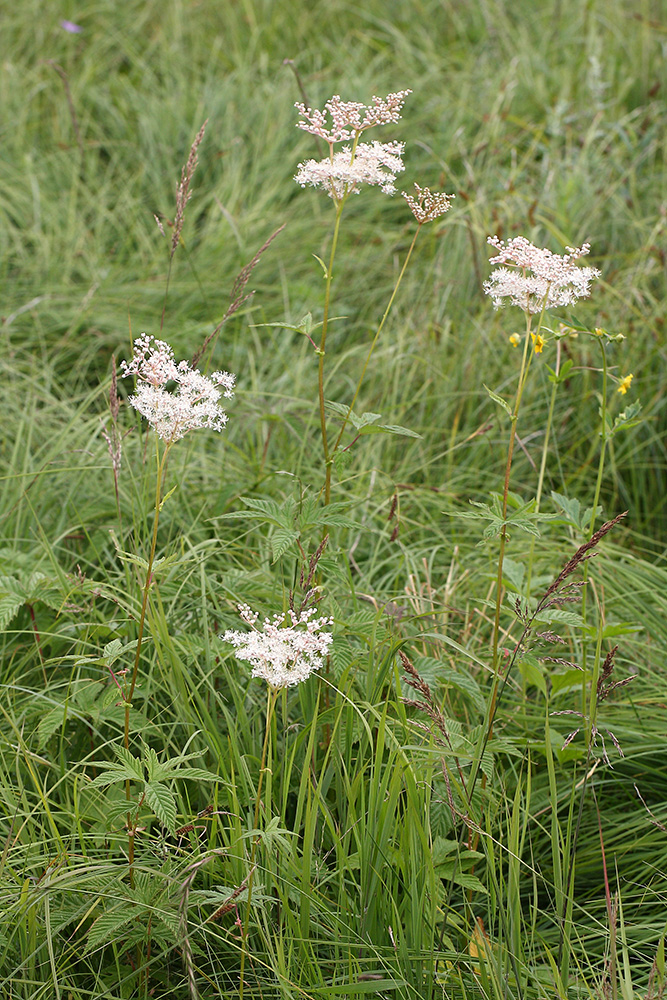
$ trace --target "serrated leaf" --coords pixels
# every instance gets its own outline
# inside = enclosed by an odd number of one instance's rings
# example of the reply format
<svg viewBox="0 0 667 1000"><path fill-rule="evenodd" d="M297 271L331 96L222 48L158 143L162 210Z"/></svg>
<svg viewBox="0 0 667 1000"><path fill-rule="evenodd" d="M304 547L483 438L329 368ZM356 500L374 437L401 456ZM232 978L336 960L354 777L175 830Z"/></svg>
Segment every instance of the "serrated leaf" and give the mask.
<svg viewBox="0 0 667 1000"><path fill-rule="evenodd" d="M583 619L578 613L560 608L554 607L541 610L537 619L541 622L545 622L551 624L563 624L575 627L579 627L583 625Z"/></svg>
<svg viewBox="0 0 667 1000"><path fill-rule="evenodd" d="M135 772L121 764L108 763L103 765L104 769L90 782L90 787L104 787L108 785L126 781L126 780L135 781L137 780ZM139 780L143 781L143 777Z"/></svg>
<svg viewBox="0 0 667 1000"><path fill-rule="evenodd" d="M220 781L219 776L200 768L182 768L177 772L179 778L183 778L200 781Z"/></svg>
<svg viewBox="0 0 667 1000"><path fill-rule="evenodd" d="M25 603L23 596L5 591L5 594L0 593L0 630L5 630L7 626L16 614Z"/></svg>
<svg viewBox="0 0 667 1000"><path fill-rule="evenodd" d="M384 425L379 425L367 426L360 430L360 435L379 434L383 433L393 435L407 436L412 438L421 439L422 435L408 428L403 427L399 425Z"/></svg>
<svg viewBox="0 0 667 1000"><path fill-rule="evenodd" d="M505 555L503 563L503 574L506 584L509 583L515 592L521 593L525 574L525 565L510 558Z"/></svg>
<svg viewBox="0 0 667 1000"><path fill-rule="evenodd" d="M551 683L552 697L563 691L568 691L573 688L577 688L581 689L583 672L575 669L571 669L561 673L551 675Z"/></svg>
<svg viewBox="0 0 667 1000"><path fill-rule="evenodd" d="M144 781L144 773L142 761L133 756L130 751L123 746L116 745L113 750L119 760L133 775L135 780Z"/></svg>
<svg viewBox="0 0 667 1000"><path fill-rule="evenodd" d="M144 745L143 752L144 761L146 769L147 779L150 782L160 778L162 769L155 750L151 747Z"/></svg>
<svg viewBox="0 0 667 1000"><path fill-rule="evenodd" d="M137 909L127 900L110 910L104 912L93 922L88 933L86 949L88 951L106 942L123 926L138 916Z"/></svg>
<svg viewBox="0 0 667 1000"><path fill-rule="evenodd" d="M270 540L272 555L272 563L274 563L295 543L299 536L298 532L292 529L280 528L275 528L271 535Z"/></svg>
<svg viewBox="0 0 667 1000"><path fill-rule="evenodd" d="M37 731L39 747L43 747L50 737L56 733L62 726L66 719L66 715L64 706L58 706L49 710L40 720Z"/></svg>
<svg viewBox="0 0 667 1000"><path fill-rule="evenodd" d="M602 632L602 639L614 638L620 636L634 634L643 630L643 626L639 624L630 622L622 622L618 623L610 623L605 626Z"/></svg>
<svg viewBox="0 0 667 1000"><path fill-rule="evenodd" d="M103 647L103 657L108 665L112 665L121 654L123 651L124 646L121 639L116 638ZM134 641L131 645L135 645Z"/></svg>
<svg viewBox="0 0 667 1000"><path fill-rule="evenodd" d="M569 498L552 490L551 496L557 505L562 509L570 523L578 528L582 528L581 515L581 505L579 500L575 498Z"/></svg>
<svg viewBox="0 0 667 1000"><path fill-rule="evenodd" d="M377 423L377 421L381 419L382 414L371 412L363 412L357 422L358 429L368 428Z"/></svg>
<svg viewBox="0 0 667 1000"><path fill-rule="evenodd" d="M175 798L169 788L162 783L148 781L144 788L145 800L162 824L173 834L175 829L177 811Z"/></svg>
<svg viewBox="0 0 667 1000"><path fill-rule="evenodd" d="M487 385L483 383L483 386L490 398L502 408L512 418L512 412L511 408L507 402L500 396L492 391Z"/></svg>
<svg viewBox="0 0 667 1000"><path fill-rule="evenodd" d="M545 678L540 668L532 658L526 657L518 662L518 668L526 683L535 687L546 697L547 695L547 687Z"/></svg>

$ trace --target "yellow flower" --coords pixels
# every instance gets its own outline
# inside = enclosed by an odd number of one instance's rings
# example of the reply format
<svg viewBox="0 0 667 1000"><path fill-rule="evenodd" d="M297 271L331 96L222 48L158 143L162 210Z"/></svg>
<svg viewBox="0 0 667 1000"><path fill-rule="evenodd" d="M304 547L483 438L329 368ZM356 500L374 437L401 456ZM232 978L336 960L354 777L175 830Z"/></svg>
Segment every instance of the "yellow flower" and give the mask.
<svg viewBox="0 0 667 1000"><path fill-rule="evenodd" d="M617 391L622 394L626 394L631 384L633 378L633 374L629 374L621 380Z"/></svg>
<svg viewBox="0 0 667 1000"><path fill-rule="evenodd" d="M595 335L599 337L605 336L604 335L605 331L601 328L597 327L594 331Z"/></svg>
<svg viewBox="0 0 667 1000"><path fill-rule="evenodd" d="M517 333L513 333L509 338L509 342L513 347L517 347L520 342L520 337Z"/></svg>
<svg viewBox="0 0 667 1000"><path fill-rule="evenodd" d="M540 334L536 334L530 333L533 341L535 353L538 354L542 353L542 351L545 345L545 341Z"/></svg>

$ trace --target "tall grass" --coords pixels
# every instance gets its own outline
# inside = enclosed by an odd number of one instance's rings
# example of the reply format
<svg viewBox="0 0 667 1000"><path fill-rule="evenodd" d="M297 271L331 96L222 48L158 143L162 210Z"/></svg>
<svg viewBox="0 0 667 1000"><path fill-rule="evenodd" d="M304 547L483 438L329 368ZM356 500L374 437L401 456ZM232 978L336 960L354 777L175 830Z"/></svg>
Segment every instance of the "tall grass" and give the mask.
<svg viewBox="0 0 667 1000"><path fill-rule="evenodd" d="M0 645L0 840L0 992L11 999L236 996L241 968L247 997L660 995L664 987L665 874L667 870L664 646L666 633L664 340L665 106L660 86L664 11L659 3L513 4L415 2L308 5L261 2L192 5L105 2L47 12L31 1L6 10L3 18L0 276L3 293ZM551 499L551 491L592 505L600 452L600 351L586 329L626 335L606 349L612 377L634 373L631 397L607 394L613 415L640 396L642 421L608 442L597 525L627 508L628 519L601 542L586 585L590 633L570 628L561 658L595 663L618 641L613 678L636 677L597 706L611 763L589 750L582 734L563 748L581 710L582 676L520 656L501 695L488 745L497 544L464 514L502 488L509 422L481 385L510 400L518 371L508 334L521 329L518 313L494 312L483 293L489 233L526 236L557 251L588 239L602 280L563 320L582 330L560 342L561 362L574 361L571 376L557 388L544 480L541 538L510 532L503 577L505 590L534 605L586 537ZM316 502L323 480L315 359L301 326L322 321L322 267L330 246L332 214L326 198L292 183L297 163L316 154L313 138L294 128L301 85L315 107L335 93L356 101L410 86L413 92L395 136L407 141L405 189L415 181L457 194L448 216L423 231L354 406L420 436L364 435L334 468L329 523ZM191 357L227 311L235 277L278 226L287 224L259 260L247 288L255 293L224 326L205 365L237 373L238 390L223 437L199 431L170 451L158 533L141 666L129 713L117 683L132 666L153 516L155 471L142 423L122 405L123 458L117 497L105 440L111 356L130 358L132 336L159 332L179 171L203 119L209 118L168 288L163 335L179 357ZM415 230L404 203L371 190L349 200L340 234L325 371L325 398L347 408ZM307 560L328 532L316 579L336 631L327 671L279 695L267 720L265 689L217 637L237 624L238 601L274 614L299 590L299 550L282 548L279 522L241 517L247 498L293 516ZM551 393L555 345L533 360L521 407L510 489L526 502L535 495ZM125 785L101 781L126 737L139 798L153 767L170 764L160 813L140 805L133 879L128 877ZM400 649L423 679L447 730L446 740L405 680ZM500 663L519 631L503 603L498 638ZM64 31L60 17L80 23L79 35Z"/></svg>

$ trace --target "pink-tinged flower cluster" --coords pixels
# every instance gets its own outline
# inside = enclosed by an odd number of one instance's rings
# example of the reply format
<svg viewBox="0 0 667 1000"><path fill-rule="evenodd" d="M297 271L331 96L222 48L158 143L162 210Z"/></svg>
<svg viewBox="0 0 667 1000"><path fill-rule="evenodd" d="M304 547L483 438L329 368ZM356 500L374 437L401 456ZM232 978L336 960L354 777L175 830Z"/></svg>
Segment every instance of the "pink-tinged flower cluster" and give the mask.
<svg viewBox="0 0 667 1000"><path fill-rule="evenodd" d="M325 103L323 110L309 108L301 103L295 104L301 116L298 127L325 140L329 147L329 156L321 162L313 159L300 163L294 179L303 187L310 185L324 189L336 203L351 193L358 193L360 184L378 185L385 193L393 194L395 175L404 169L402 158L405 144L397 142L360 143L359 139L363 132L373 127L397 122L406 97L411 91L406 90L389 94L386 98L373 97L372 105L366 106L358 102L343 102L338 94ZM347 143L340 151L334 151L334 144Z"/></svg>
<svg viewBox="0 0 667 1000"><path fill-rule="evenodd" d="M220 637L235 647L237 659L249 661L252 666L252 676L263 679L275 689L298 684L323 665L333 637L331 633L323 630L331 627L333 619L325 617L315 619L316 609L312 608L298 615L290 610L288 614L291 624L286 624L284 615L278 614L264 620L260 628L255 628L259 615L242 603L238 608L240 616L253 630L249 632L227 631Z"/></svg>
<svg viewBox="0 0 667 1000"><path fill-rule="evenodd" d="M575 262L590 252L590 244L584 244L579 248L566 247L566 255L559 256L544 248L538 248L523 237L519 236L505 242L494 236L488 238L488 243L497 249L498 254L490 260L490 264L507 265L499 267L484 284L484 289L492 298L496 308L501 307L507 301L531 313L539 313L546 304L546 308L567 306L590 294L590 282L601 274L596 268L576 266Z"/></svg>
<svg viewBox="0 0 667 1000"><path fill-rule="evenodd" d="M121 362L122 377L137 376L136 393L128 399L129 403L142 414L156 431L159 437L169 443L179 440L190 430L204 427L221 431L227 422L228 416L218 403L221 396L232 398L236 378L228 372L218 371L207 377L191 367L187 361L175 362L173 350L166 342L145 335L134 340L134 355L131 363ZM172 392L167 387L168 383L176 383Z"/></svg>
<svg viewBox="0 0 667 1000"><path fill-rule="evenodd" d="M452 199L456 196L437 192L433 192L427 187L422 188L416 183L414 183L416 197L403 192L402 193L419 225L434 220L443 215L449 210Z"/></svg>
<svg viewBox="0 0 667 1000"><path fill-rule="evenodd" d="M294 105L303 119L296 126L325 140L332 149L334 143L354 141L366 129L379 125L397 122L401 117L400 112L406 98L412 91L406 90L389 94L383 99L373 95L371 107L357 102L343 102L339 95L334 95L324 106L324 110L308 108L301 102ZM327 116L330 116L331 124L327 126Z"/></svg>
<svg viewBox="0 0 667 1000"><path fill-rule="evenodd" d="M320 187L336 200L340 200L347 193L359 193L360 184L378 185L386 194L393 194L395 190L395 175L404 169L402 158L405 144L398 142L381 143L376 141L371 144L358 143L353 157L349 145L329 158L319 161L312 159L300 164L295 179L302 187L309 185Z"/></svg>

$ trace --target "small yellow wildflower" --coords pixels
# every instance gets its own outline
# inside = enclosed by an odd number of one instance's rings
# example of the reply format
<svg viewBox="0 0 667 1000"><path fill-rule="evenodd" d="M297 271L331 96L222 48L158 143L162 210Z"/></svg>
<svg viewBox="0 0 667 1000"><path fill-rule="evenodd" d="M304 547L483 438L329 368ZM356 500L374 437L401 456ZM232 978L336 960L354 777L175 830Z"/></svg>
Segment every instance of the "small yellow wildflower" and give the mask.
<svg viewBox="0 0 667 1000"><path fill-rule="evenodd" d="M622 394L626 394L630 386L633 379L633 374L629 374L621 380L617 391Z"/></svg>
<svg viewBox="0 0 667 1000"><path fill-rule="evenodd" d="M517 333L513 333L509 338L509 342L513 347L517 347L520 342L520 337Z"/></svg>
<svg viewBox="0 0 667 1000"><path fill-rule="evenodd" d="M602 328L596 327L594 331L595 335L599 337L603 337L605 332Z"/></svg>
<svg viewBox="0 0 667 1000"><path fill-rule="evenodd" d="M538 354L542 353L543 349L545 345L545 341L540 334L530 333L533 341L535 353Z"/></svg>

